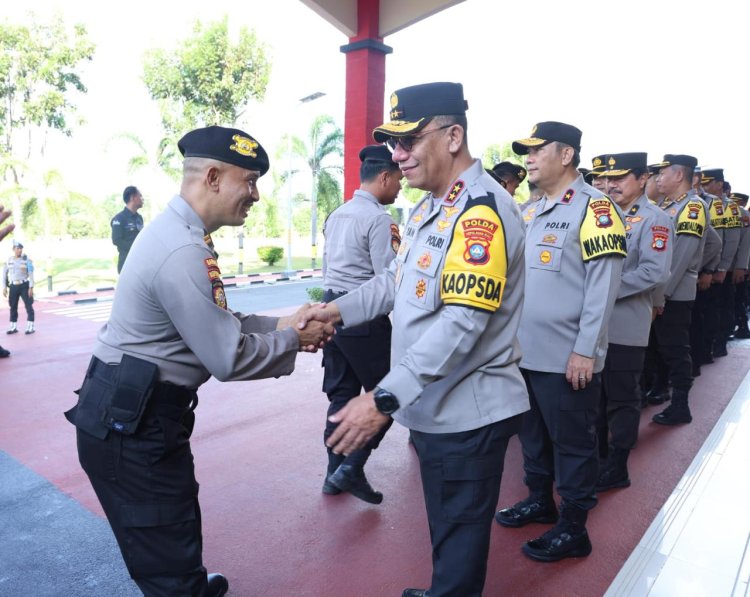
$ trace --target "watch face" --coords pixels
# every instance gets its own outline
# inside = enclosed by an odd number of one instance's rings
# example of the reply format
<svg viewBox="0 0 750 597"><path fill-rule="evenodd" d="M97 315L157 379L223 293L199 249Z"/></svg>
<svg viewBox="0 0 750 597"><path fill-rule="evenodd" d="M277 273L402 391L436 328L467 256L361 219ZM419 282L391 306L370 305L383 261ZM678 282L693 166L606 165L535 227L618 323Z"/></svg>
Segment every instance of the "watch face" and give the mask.
<svg viewBox="0 0 750 597"><path fill-rule="evenodd" d="M376 405L379 411L384 414L391 414L399 408L399 403L395 396L387 392L382 391L374 396Z"/></svg>

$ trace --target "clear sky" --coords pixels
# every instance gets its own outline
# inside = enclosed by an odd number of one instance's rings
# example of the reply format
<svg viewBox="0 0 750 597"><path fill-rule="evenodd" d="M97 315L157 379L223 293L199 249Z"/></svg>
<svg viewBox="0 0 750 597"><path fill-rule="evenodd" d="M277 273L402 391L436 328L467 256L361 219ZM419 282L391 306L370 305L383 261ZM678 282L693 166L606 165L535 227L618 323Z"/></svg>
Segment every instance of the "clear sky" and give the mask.
<svg viewBox="0 0 750 597"><path fill-rule="evenodd" d="M750 192L747 140L750 136L747 93L750 70L746 20L741 13L741 2L724 0L634 0L630 2L468 0L383 40L395 50L387 59L386 96L402 86L439 80L462 82L469 105L469 143L478 158L487 146L527 136L536 121L559 120L576 125L583 131L582 165L587 166L595 154L647 150L650 162L659 161L663 153L691 153L706 167L723 167L735 191ZM345 60L338 48L349 40L297 0L130 1L126 3L98 3L55 0L27 0L5 5L0 13L12 22L29 9L41 15L59 11L67 22L84 22L98 50L84 77L90 92L78 101L85 124L77 128L72 140L52 135L45 160L62 171L70 188L96 198L119 192L127 183L145 187L140 175L128 176L115 150L104 151L108 139L122 132L134 132L155 146L159 128L158 112L141 82L143 51L155 47L172 48L191 31L194 20L217 20L228 14L231 27L251 26L270 47L274 65L265 103L249 106L243 125L275 156L277 144L288 130L303 136L315 114L331 113L343 128ZM168 195L177 189L163 179L142 190L148 196L156 193ZM326 97L296 108L296 100L319 90Z"/></svg>

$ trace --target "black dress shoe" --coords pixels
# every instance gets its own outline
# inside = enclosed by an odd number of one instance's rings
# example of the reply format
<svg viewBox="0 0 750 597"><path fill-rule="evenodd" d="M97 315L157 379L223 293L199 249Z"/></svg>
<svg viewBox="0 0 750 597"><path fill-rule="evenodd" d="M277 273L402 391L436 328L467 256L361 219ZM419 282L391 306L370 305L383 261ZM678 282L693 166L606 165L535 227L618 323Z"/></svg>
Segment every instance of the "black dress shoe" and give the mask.
<svg viewBox="0 0 750 597"><path fill-rule="evenodd" d="M571 557L586 557L592 552L592 546L586 529L581 532L573 534L568 530L560 526L556 526L537 539L529 541L523 545L522 552L530 558L541 562L552 562Z"/></svg>
<svg viewBox="0 0 750 597"><path fill-rule="evenodd" d="M511 507L498 511L495 516L496 522L505 527L516 528L521 527L533 522L542 523L555 523L558 519L558 513L557 508L553 499L549 497L530 496L522 501L517 503Z"/></svg>
<svg viewBox="0 0 750 597"><path fill-rule="evenodd" d="M328 477L328 481L340 490L345 491L366 502L374 504L380 504L383 500L383 494L373 489L365 477L364 472L361 468L346 464L342 464L333 474Z"/></svg>
<svg viewBox="0 0 750 597"><path fill-rule="evenodd" d="M427 597L427 590L410 588L406 588L402 593L402 597Z"/></svg>
<svg viewBox="0 0 750 597"><path fill-rule="evenodd" d="M6 358L10 356L10 351L9 351L1 346L0 347L0 358Z"/></svg>
<svg viewBox="0 0 750 597"><path fill-rule="evenodd" d="M721 344L716 347L713 352L713 356L716 357L723 357L728 355L726 344Z"/></svg>
<svg viewBox="0 0 750 597"><path fill-rule="evenodd" d="M343 492L330 481L330 476L326 476L326 478L322 487L322 493L329 495L338 495Z"/></svg>
<svg viewBox="0 0 750 597"><path fill-rule="evenodd" d="M682 424L688 424L692 422L692 417L688 407L677 407L671 405L663 411L653 416L652 421L658 424L670 426Z"/></svg>
<svg viewBox="0 0 750 597"><path fill-rule="evenodd" d="M206 595L208 597L223 597L228 591L229 586L228 581L224 575L217 573L208 574L208 583Z"/></svg>
<svg viewBox="0 0 750 597"><path fill-rule="evenodd" d="M13 330L8 330L7 329L6 334L11 335L9 334L14 334L18 333L18 329L11 329Z"/></svg>
<svg viewBox="0 0 750 597"><path fill-rule="evenodd" d="M648 404L653 405L659 405L665 402L670 400L670 394L668 389L653 389L647 394L647 398Z"/></svg>

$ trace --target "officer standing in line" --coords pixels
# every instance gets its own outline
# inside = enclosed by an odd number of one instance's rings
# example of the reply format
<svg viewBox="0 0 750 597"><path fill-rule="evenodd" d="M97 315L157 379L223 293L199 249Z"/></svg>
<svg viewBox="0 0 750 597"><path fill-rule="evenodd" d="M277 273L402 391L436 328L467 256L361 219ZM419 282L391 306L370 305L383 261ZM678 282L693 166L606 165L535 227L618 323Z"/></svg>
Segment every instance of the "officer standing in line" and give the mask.
<svg viewBox="0 0 750 597"><path fill-rule="evenodd" d="M598 449L595 423L601 394L601 376L607 349L607 327L618 292L626 249L625 228L619 211L609 198L585 182L577 169L579 163L581 131L572 125L556 122L542 122L535 126L529 138L513 142L513 151L526 155L530 181L546 192L526 232L524 305L518 337L523 352L521 367L529 393L531 410L524 414L520 437L529 497L496 513L496 522L507 527L520 527L532 522L558 523L541 536L524 544L521 551L534 560L549 561L590 555L592 547L586 528L587 512L597 504L595 489L598 477ZM552 491L553 481L562 500L559 519Z"/></svg>
<svg viewBox="0 0 750 597"><path fill-rule="evenodd" d="M327 303L354 290L373 277L385 271L398 252L400 241L399 229L384 207L394 203L401 188L401 172L386 145L370 145L360 151L360 189L355 191L353 198L330 214L324 227L325 243L322 269L325 292L323 300ZM338 425L327 419L364 390L369 393L389 371L392 327L389 317L385 314L371 321L352 328L339 328L332 341L323 348L324 377L323 388L329 400L324 437L324 444ZM328 467L322 493L335 495L345 491L369 503L381 503L383 494L372 489L365 476L364 465L387 431L389 423L365 447L345 457L328 449Z"/></svg>
<svg viewBox="0 0 750 597"><path fill-rule="evenodd" d="M727 356L727 342L734 327L734 286L733 275L730 269L734 262L740 241L742 224L739 208L724 195L724 173L722 168L703 169L701 182L707 193L714 195L715 199L711 203L709 212L711 224L719 233L722 239L722 251L717 271L713 275L713 284L718 285L718 305L719 321L717 333L713 345L712 356L717 357Z"/></svg>
<svg viewBox="0 0 750 597"><path fill-rule="evenodd" d="M528 409L528 396L517 364L521 355L516 336L523 295L523 226L516 203L468 152L466 106L460 83L433 83L400 89L391 96L391 120L374 129L374 140L387 143L411 187L429 191L411 211L398 255L387 272L314 313L316 317L353 326L393 310L394 329L391 371L379 382L376 390L351 400L333 419L340 424L328 442L333 451L347 454L365 444L388 420L389 415L409 429L419 461L432 545L432 581L429 590L405 589L402 597L479 597L484 586L494 506L498 498L506 448L510 437L518 431L521 413Z"/></svg>
<svg viewBox="0 0 750 597"><path fill-rule="evenodd" d="M489 172L508 192L513 197L518 187L525 179L527 175L527 170L522 166L508 161L504 161L495 165Z"/></svg>
<svg viewBox="0 0 750 597"><path fill-rule="evenodd" d="M76 406L65 414L76 427L79 459L92 484L115 535L130 575L147 597L171 595L220 596L226 593L229 583L221 574L207 575L202 558L201 516L190 441L198 388L212 376L222 381L258 379L291 374L299 349L313 350L334 331L316 324L300 330L296 324L308 304L293 316L280 318L246 315L229 310L210 234L225 225L242 226L252 205L260 199L256 182L269 169L268 155L256 140L242 130L213 126L188 132L177 146L184 156L182 187L163 212L145 229L134 246L116 292L109 322L101 329Z"/></svg>
<svg viewBox="0 0 750 597"><path fill-rule="evenodd" d="M606 185L606 181L602 180L599 180L599 175L606 169L606 165L605 161L607 157L606 153L594 157L592 160L592 168L589 172L589 176L591 180L591 186L603 193L605 193Z"/></svg>
<svg viewBox="0 0 750 597"><path fill-rule="evenodd" d="M123 192L123 199L125 206L123 210L113 217L110 223L111 227L112 243L118 248L118 261L117 268L118 274L120 273L130 250L137 236L143 228L144 224L142 216L136 212L143 207L144 202L141 192L134 186L127 186Z"/></svg>
<svg viewBox="0 0 750 597"><path fill-rule="evenodd" d="M696 296L691 317L690 334L692 369L693 378L701 375L701 365L713 363L712 348L719 327L719 298L720 286L712 284L713 276L718 268L722 250L722 242L720 234L715 230L709 217L705 230L705 240L701 265L698 276ZM711 202L717 198L705 192L701 184L702 172L700 167L695 167L692 186L706 207L706 213L710 213ZM665 378L663 398L669 399L668 390Z"/></svg>
<svg viewBox="0 0 750 597"><path fill-rule="evenodd" d="M6 210L3 205L0 204L0 224L1 224L11 217L11 210ZM8 224L0 228L0 240L6 237L15 227L13 224ZM6 358L10 356L10 352L6 349L0 346L0 358Z"/></svg>
<svg viewBox="0 0 750 597"><path fill-rule="evenodd" d="M675 234L675 241L669 279L664 289L666 300L664 312L655 319L654 326L660 356L667 365L672 389L671 404L663 411L653 416L652 421L664 425L674 425L692 422L688 401L688 397L692 382L690 350L690 326L692 309L696 294L698 272L701 267L707 222L705 205L692 188L692 180L697 161L695 157L687 155L666 154L663 160L657 182L660 191L667 197L660 207L672 218Z"/></svg>
<svg viewBox="0 0 750 597"><path fill-rule="evenodd" d="M599 474L596 488L598 492L630 486L627 462L630 451L636 446L640 421L640 397L638 389L652 319L653 291L668 279L672 255L673 231L671 219L643 194L648 175L646 152L611 154L606 159L607 169L599 176L606 181L608 195L625 214L627 252L622 271L621 283L608 328L609 342L602 378L602 404L599 414L599 446L609 444L607 430L611 436L606 462Z"/></svg>
<svg viewBox="0 0 750 597"><path fill-rule="evenodd" d="M23 301L27 316L25 335L33 334L35 330L34 326L35 316L33 307L34 271L33 263L23 251L24 245L18 241L13 243L14 255L6 261L3 271L3 296L8 297L10 309L10 326L6 333L11 334L17 333L18 310L19 298Z"/></svg>
<svg viewBox="0 0 750 597"><path fill-rule="evenodd" d="M747 288L748 267L750 263L750 213L746 208L748 200L748 194L732 192L729 198L739 206L742 222L742 229L740 245L734 266L735 296L735 322L736 330L733 336L737 339L745 339L750 338L750 331L748 327L747 306L748 297Z"/></svg>
<svg viewBox="0 0 750 597"><path fill-rule="evenodd" d="M660 193L656 184L657 177L660 169L658 165L651 164L653 165L648 165L649 177L646 184L645 191L646 196L650 201L658 206L660 205L664 198L663 194Z"/></svg>

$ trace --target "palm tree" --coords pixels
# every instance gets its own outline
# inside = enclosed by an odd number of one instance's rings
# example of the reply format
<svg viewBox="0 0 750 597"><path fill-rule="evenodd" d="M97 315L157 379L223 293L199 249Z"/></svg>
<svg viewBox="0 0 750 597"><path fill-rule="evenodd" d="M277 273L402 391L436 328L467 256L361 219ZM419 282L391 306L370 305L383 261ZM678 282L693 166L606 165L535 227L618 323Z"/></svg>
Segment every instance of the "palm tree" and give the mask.
<svg viewBox="0 0 750 597"><path fill-rule="evenodd" d="M312 123L309 133L309 144L297 137L291 137L291 154L301 159L307 164L312 176L311 202L312 266L316 267L318 222L317 213L320 205L324 218L332 211L341 204L341 190L339 178L343 170L340 159L343 155L343 132L336 124L334 118L328 115L319 115Z"/></svg>

